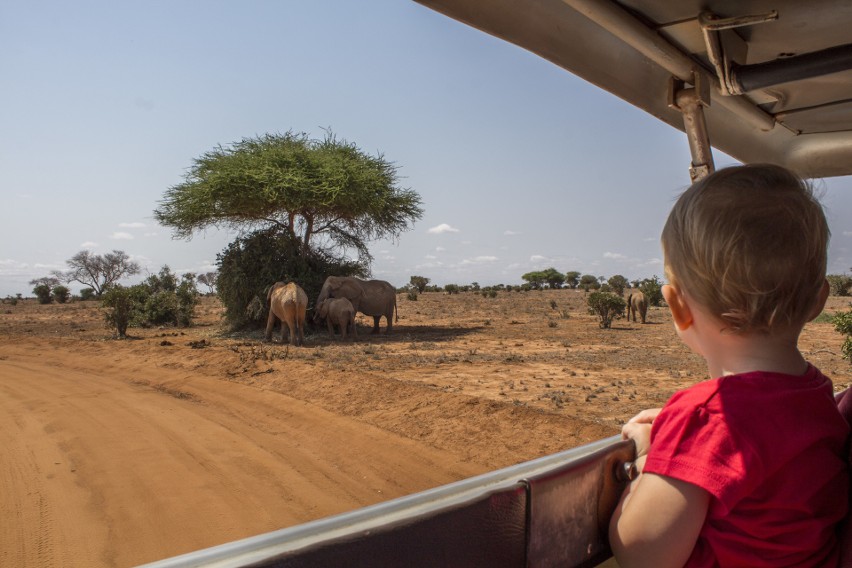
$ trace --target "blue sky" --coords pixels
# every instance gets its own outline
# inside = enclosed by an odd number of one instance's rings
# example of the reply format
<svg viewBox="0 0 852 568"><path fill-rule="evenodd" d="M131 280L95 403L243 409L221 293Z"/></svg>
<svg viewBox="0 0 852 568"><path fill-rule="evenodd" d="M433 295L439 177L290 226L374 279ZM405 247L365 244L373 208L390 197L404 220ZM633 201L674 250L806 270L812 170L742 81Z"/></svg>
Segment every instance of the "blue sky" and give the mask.
<svg viewBox="0 0 852 568"><path fill-rule="evenodd" d="M0 2L0 205L0 297L17 293L32 295L29 280L66 268L65 261L84 248L100 253L121 249L144 267L141 278L167 264L177 272L214 270L216 256L235 235L211 229L188 240L174 240L169 229L156 225L152 213L168 187L178 184L194 158L215 147L269 132L299 131L321 138L325 127L371 154L380 153L398 166L403 185L420 193L425 211L423 218L395 242L374 242L373 276L403 286L416 273L437 283L519 284L523 273L549 267L607 276L620 273L631 279L663 274L658 234L674 198L688 183L689 148L683 134L530 53L408 1L247 1L58 2ZM852 176L821 181L832 233L829 273L847 272L852 265ZM717 167L734 162L717 152Z"/></svg>

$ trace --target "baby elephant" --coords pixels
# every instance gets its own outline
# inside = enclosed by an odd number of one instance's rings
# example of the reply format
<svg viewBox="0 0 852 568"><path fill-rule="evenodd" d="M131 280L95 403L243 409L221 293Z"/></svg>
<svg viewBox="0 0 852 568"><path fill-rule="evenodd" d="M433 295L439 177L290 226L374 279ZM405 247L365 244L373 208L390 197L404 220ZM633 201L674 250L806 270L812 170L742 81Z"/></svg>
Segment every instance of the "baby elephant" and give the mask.
<svg viewBox="0 0 852 568"><path fill-rule="evenodd" d="M357 332L355 324L355 310L349 299L345 298L328 298L321 303L317 309L318 316L326 320L330 336L334 338L334 324L339 327L342 341L346 339L348 329L351 325L353 340L357 338Z"/></svg>
<svg viewBox="0 0 852 568"><path fill-rule="evenodd" d="M304 328L308 299L303 289L295 283L276 282L270 289L268 293L269 313L265 337L267 341L271 340L273 330L277 319L281 321L281 343L284 341L285 324L289 331L289 344L294 345L302 345L304 341Z"/></svg>

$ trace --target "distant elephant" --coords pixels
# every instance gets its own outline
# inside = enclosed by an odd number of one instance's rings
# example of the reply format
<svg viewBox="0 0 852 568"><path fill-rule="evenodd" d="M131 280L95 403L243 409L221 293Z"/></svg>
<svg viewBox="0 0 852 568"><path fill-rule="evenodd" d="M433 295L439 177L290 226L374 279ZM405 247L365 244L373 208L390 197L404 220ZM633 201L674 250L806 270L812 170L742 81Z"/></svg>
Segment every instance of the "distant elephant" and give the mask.
<svg viewBox="0 0 852 568"><path fill-rule="evenodd" d="M641 318L641 323L645 325L648 306L648 302L643 292L637 291L628 295L627 304L627 320L629 323L632 313L633 321L637 322L636 316L637 310Z"/></svg>
<svg viewBox="0 0 852 568"><path fill-rule="evenodd" d="M294 283L276 282L269 290L267 297L269 305L269 313L265 338L269 342L277 319L281 321L281 342L284 342L285 323L289 331L289 344L294 345L302 345L304 341L304 328L308 299L307 295L301 287Z"/></svg>
<svg viewBox="0 0 852 568"><path fill-rule="evenodd" d="M334 339L334 326L336 325L340 329L341 339L346 340L348 330L351 326L353 340L357 339L357 331L355 321L355 310L351 302L346 298L328 298L317 306L317 315L321 318L325 319L328 327L329 335Z"/></svg>
<svg viewBox="0 0 852 568"><path fill-rule="evenodd" d="M347 298L351 303L355 311L374 318L374 327L372 333L378 333L380 320L383 315L386 319L387 323L386 334L392 331L392 318L396 312L396 321L398 321L398 314L396 300L396 290L390 283L380 280L363 280L352 277L346 277L328 276L324 283L316 303L317 307L328 298Z"/></svg>

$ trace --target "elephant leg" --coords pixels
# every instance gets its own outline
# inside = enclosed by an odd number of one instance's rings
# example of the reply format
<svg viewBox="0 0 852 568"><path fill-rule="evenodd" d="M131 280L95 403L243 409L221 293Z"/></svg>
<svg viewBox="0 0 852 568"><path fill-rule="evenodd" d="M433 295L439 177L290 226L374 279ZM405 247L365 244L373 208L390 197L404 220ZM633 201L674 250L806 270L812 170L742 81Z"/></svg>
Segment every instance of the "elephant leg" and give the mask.
<svg viewBox="0 0 852 568"><path fill-rule="evenodd" d="M288 319L286 322L286 326L288 333L288 341L290 345L295 345L296 338L295 327L295 323L293 319ZM282 322L282 344L284 341L284 326Z"/></svg>
<svg viewBox="0 0 852 568"><path fill-rule="evenodd" d="M299 337L299 345L304 345L304 329L306 318L306 309L303 307L298 310L297 321L297 326Z"/></svg>
<svg viewBox="0 0 852 568"><path fill-rule="evenodd" d="M265 337L266 342L271 341L272 335L274 329L276 317L272 310L270 309L266 328Z"/></svg>
<svg viewBox="0 0 852 568"><path fill-rule="evenodd" d="M358 335L357 334L357 329L355 321L353 316L348 325L351 325L353 341L357 340Z"/></svg>
<svg viewBox="0 0 852 568"><path fill-rule="evenodd" d="M340 329L341 337L341 341L345 341L347 337L348 328L348 324L342 317L341 319L338 323Z"/></svg>
<svg viewBox="0 0 852 568"><path fill-rule="evenodd" d="M297 344L300 346L304 345L304 319L300 320L297 320L296 325L298 336Z"/></svg>
<svg viewBox="0 0 852 568"><path fill-rule="evenodd" d="M334 329L331 317L326 318L329 335L333 340L334 337Z"/></svg>
<svg viewBox="0 0 852 568"><path fill-rule="evenodd" d="M373 316L374 321L374 325L372 333L374 334L378 334L379 332L379 328L381 316Z"/></svg>
<svg viewBox="0 0 852 568"><path fill-rule="evenodd" d="M386 321L387 323L386 334L388 334L391 332L393 325L393 317L392 319L393 314L393 310L391 310L391 312L387 314L385 314Z"/></svg>

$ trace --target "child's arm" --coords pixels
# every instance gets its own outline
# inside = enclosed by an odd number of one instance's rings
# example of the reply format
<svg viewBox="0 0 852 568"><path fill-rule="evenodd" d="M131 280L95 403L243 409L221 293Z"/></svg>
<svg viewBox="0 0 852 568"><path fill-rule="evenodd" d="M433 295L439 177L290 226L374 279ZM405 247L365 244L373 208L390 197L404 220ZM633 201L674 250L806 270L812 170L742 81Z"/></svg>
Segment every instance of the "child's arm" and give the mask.
<svg viewBox="0 0 852 568"><path fill-rule="evenodd" d="M651 424L660 410L656 409L639 415L626 424L623 430L623 437L634 439L637 446L636 466L640 473L623 494L610 522L610 543L620 568L640 567L680 567L685 563L692 551L706 516L710 498L709 493L697 486L672 478L651 473L642 474L650 436Z"/></svg>

